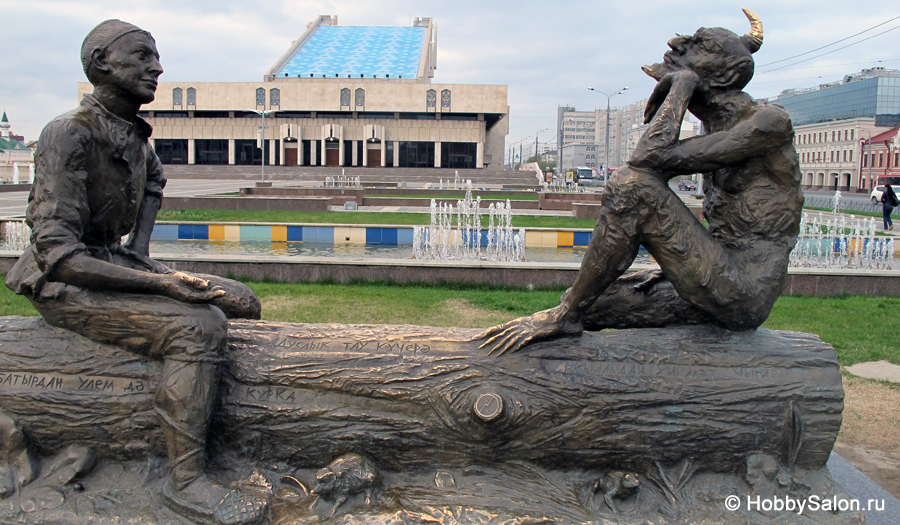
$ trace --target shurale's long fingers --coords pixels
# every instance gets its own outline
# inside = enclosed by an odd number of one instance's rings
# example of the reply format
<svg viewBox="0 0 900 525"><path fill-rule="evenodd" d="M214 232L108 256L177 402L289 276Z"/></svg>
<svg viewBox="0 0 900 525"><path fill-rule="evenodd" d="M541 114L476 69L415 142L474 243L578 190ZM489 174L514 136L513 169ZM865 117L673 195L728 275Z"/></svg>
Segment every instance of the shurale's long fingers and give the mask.
<svg viewBox="0 0 900 525"><path fill-rule="evenodd" d="M479 346L479 349L489 346L497 340L503 337L506 332L514 328L512 321L503 325L496 326L481 334L475 340L485 337L490 337L486 341Z"/></svg>
<svg viewBox="0 0 900 525"><path fill-rule="evenodd" d="M514 320L507 322L503 324L494 326L482 332L475 336L474 340L495 336L507 330L511 327L517 324L520 319L514 319Z"/></svg>
<svg viewBox="0 0 900 525"><path fill-rule="evenodd" d="M511 329L503 334L504 336L500 343L495 346L489 353L489 355L494 355L498 356L503 355L518 348L520 346L519 341L522 336L517 330Z"/></svg>
<svg viewBox="0 0 900 525"><path fill-rule="evenodd" d="M490 338L479 346L479 349L483 349L483 348L495 346L494 343L503 337L505 332L500 332L502 333L497 334Z"/></svg>

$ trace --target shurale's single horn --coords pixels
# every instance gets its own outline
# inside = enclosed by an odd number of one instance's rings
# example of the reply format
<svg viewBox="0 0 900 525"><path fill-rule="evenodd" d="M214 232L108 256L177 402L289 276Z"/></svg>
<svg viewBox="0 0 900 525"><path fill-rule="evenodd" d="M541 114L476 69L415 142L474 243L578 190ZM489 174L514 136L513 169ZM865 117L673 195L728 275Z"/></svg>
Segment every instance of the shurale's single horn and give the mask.
<svg viewBox="0 0 900 525"><path fill-rule="evenodd" d="M763 41L763 27L759 17L749 10L745 8L741 9L750 22L751 24L751 30L741 37L741 40L751 53L754 53L760 49Z"/></svg>

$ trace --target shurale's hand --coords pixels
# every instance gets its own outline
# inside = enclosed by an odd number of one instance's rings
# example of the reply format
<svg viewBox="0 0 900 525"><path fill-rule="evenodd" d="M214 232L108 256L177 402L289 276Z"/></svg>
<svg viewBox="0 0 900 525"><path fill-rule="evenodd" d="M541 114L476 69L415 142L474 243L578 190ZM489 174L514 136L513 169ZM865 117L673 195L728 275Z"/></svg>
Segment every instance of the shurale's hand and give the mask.
<svg viewBox="0 0 900 525"><path fill-rule="evenodd" d="M650 122L663 104L671 89L677 83L688 83L692 84L692 90L696 89L702 85L700 78L694 71L687 69L677 71L668 73L661 78L655 87L653 92L649 98L645 108L644 119L645 124Z"/></svg>
<svg viewBox="0 0 900 525"><path fill-rule="evenodd" d="M480 349L489 348L489 354L501 355L508 352L515 352L534 342L568 335L577 336L581 334L583 330L581 323L572 323L565 318L569 308L561 305L554 308L532 314L489 329L479 334L475 339L488 339L478 347Z"/></svg>

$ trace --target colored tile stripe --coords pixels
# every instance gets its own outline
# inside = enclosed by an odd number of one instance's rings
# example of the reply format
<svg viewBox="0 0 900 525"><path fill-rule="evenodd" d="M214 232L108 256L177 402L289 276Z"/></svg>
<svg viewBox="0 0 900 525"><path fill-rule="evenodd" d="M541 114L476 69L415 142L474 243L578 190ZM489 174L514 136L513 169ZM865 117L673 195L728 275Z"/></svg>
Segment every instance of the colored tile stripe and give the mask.
<svg viewBox="0 0 900 525"><path fill-rule="evenodd" d="M196 240L262 242L299 242L337 244L411 245L413 240L413 228L401 228L309 226L259 225L240 225L156 224L151 239L157 241ZM526 230L526 246L532 247L583 248L588 246L592 232ZM481 246L488 246L487 231L482 231L480 241ZM463 232L464 242L471 242Z"/></svg>

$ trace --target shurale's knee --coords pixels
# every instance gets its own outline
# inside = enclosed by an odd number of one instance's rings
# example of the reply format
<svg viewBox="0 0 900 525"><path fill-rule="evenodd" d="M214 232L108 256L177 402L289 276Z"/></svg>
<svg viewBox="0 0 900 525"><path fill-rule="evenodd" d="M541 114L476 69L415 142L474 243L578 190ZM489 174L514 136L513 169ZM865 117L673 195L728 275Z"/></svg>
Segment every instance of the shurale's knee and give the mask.
<svg viewBox="0 0 900 525"><path fill-rule="evenodd" d="M618 212L631 208L635 208L645 203L656 209L668 196L668 186L664 177L652 171L637 169L626 165L619 168L612 175L604 188L602 201L611 206Z"/></svg>

